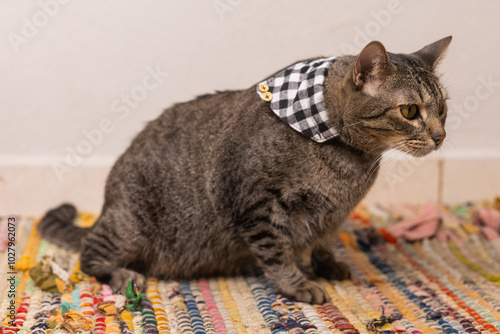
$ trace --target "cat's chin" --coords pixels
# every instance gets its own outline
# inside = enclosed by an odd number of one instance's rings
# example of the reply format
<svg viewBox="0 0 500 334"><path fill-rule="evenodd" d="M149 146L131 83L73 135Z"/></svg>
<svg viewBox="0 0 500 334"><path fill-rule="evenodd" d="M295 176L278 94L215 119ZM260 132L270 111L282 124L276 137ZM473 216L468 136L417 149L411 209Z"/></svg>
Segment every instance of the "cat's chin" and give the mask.
<svg viewBox="0 0 500 334"><path fill-rule="evenodd" d="M434 148L429 148L425 149L411 149L404 152L415 157L423 157L433 152L434 150Z"/></svg>

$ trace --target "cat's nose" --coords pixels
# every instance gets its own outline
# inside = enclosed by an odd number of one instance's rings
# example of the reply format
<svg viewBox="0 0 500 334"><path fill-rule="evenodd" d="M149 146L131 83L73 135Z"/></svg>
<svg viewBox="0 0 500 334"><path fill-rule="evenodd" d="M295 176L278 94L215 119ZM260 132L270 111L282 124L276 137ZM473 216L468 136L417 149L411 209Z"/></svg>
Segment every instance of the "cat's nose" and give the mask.
<svg viewBox="0 0 500 334"><path fill-rule="evenodd" d="M434 135L432 138L435 143L436 147L437 147L442 143L446 136L446 134L436 134L438 135Z"/></svg>

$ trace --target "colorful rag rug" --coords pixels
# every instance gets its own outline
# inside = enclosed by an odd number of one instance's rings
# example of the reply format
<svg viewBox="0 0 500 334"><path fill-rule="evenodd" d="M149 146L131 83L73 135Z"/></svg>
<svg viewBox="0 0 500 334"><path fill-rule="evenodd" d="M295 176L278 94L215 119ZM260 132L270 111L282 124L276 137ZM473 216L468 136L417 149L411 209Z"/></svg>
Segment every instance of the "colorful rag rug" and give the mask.
<svg viewBox="0 0 500 334"><path fill-rule="evenodd" d="M1 295L0 318L2 325L0 333L274 333L337 333L348 334L377 332L387 334L399 332L416 334L457 333L500 333L500 239L482 228L495 229L495 224L486 226L485 217L495 217L495 203L453 206L404 206L357 208L332 245L337 257L351 267L352 279L340 282L321 280L332 301L322 305L311 305L291 301L276 293L263 277L223 277L190 281L168 281L148 280L146 293L142 295L131 282L125 295L114 295L109 288L80 272L77 254L66 251L40 238L36 232L36 219L16 218L16 244L8 246L8 240L2 235L1 269L9 272L0 282ZM396 230L415 229L418 224L432 225L433 235L411 243L389 233L396 223L402 224ZM82 213L76 222L81 226L90 226L96 216ZM14 270L9 267L7 254L14 248L19 255ZM429 223L429 219L439 219L439 228Z"/></svg>

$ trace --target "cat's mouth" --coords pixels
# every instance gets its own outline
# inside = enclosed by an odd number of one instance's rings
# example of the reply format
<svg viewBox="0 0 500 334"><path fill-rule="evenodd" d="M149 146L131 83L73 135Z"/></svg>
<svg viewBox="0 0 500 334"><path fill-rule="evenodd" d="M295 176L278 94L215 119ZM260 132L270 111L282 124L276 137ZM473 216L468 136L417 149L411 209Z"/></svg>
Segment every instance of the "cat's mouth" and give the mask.
<svg viewBox="0 0 500 334"><path fill-rule="evenodd" d="M436 150L440 147L442 143L441 142L438 146L432 139L427 140L413 139L406 141L406 148L405 153L407 153L413 156L418 157L422 157L430 153L435 150Z"/></svg>

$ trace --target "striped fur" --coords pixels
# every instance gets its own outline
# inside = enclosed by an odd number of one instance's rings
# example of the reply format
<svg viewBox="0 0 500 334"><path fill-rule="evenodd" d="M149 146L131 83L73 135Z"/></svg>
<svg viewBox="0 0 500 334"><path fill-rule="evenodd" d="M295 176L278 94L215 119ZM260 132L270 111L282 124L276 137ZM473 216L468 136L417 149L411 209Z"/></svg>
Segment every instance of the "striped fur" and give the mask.
<svg viewBox="0 0 500 334"><path fill-rule="evenodd" d="M329 242L338 227L365 195L375 179L381 154L387 149L396 148L417 156L425 155L439 147L432 137L443 134L446 115L445 93L433 71L450 41L445 38L413 54L406 55L386 53L384 46L377 42L371 43L357 56L340 57L331 67L325 82L325 103L331 125L340 135L324 143L318 143L304 137L279 120L257 95L253 86L247 90L222 92L172 106L142 131L115 164L107 180L103 210L95 225L89 230L78 229L71 224L75 214L74 207L67 205L49 211L38 227L42 235L52 241L81 251L81 269L118 289L122 288L130 276L143 283L143 275L191 279L205 276L234 275L263 272L276 290L293 299L313 303L322 303L328 300L327 293L313 279L319 275L332 279L343 279L349 276L346 266L335 261ZM411 121L401 116L399 105L417 103L422 113Z"/></svg>

